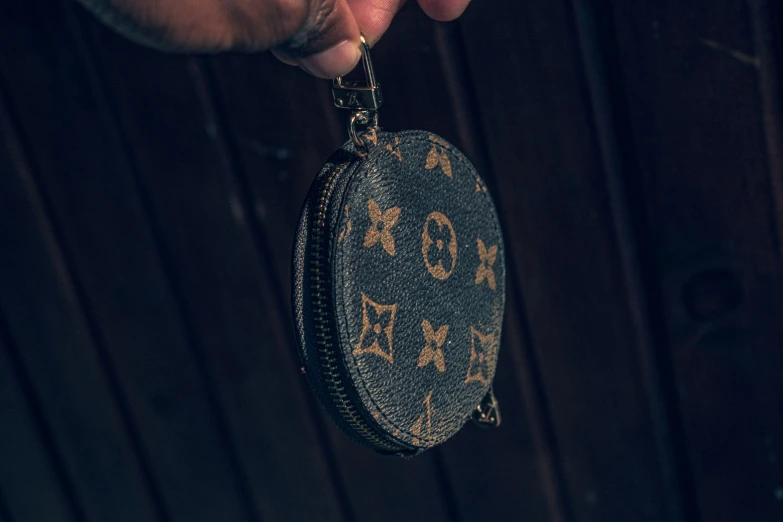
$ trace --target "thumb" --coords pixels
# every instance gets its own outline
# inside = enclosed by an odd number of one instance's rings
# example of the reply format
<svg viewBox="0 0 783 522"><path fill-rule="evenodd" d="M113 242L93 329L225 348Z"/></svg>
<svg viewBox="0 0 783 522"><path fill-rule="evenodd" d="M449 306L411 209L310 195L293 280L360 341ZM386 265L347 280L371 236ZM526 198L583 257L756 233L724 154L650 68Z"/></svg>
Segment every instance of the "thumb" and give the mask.
<svg viewBox="0 0 783 522"><path fill-rule="evenodd" d="M310 0L310 9L304 26L292 37L273 49L273 54L281 60L292 65L299 65L302 69L319 78L330 79L346 74L356 66L360 58L360 29L346 0Z"/></svg>

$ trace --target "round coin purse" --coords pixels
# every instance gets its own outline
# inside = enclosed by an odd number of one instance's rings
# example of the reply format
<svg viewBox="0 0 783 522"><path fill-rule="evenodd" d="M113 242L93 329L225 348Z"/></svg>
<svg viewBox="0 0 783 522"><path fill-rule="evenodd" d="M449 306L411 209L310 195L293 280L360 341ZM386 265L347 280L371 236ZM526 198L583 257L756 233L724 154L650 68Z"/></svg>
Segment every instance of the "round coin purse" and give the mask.
<svg viewBox="0 0 783 522"><path fill-rule="evenodd" d="M410 457L449 439L472 417L479 425L496 426L501 421L492 388L501 336L505 297L505 270L503 240L494 204L475 168L460 151L436 135L423 131L381 132L377 124L377 111L382 102L366 44L362 45L366 83L349 83L338 78L332 87L336 106L352 110L349 126L350 140L326 162L313 184L302 211L295 242L293 267L294 311L299 349L305 374L330 416L351 438L384 454Z"/></svg>

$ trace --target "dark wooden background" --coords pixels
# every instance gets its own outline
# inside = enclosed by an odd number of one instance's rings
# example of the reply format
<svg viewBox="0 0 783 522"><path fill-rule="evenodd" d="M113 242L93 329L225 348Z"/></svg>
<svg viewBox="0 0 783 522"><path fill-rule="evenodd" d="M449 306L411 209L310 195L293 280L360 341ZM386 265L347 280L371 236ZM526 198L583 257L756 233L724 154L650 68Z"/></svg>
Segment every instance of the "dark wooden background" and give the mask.
<svg viewBox="0 0 783 522"><path fill-rule="evenodd" d="M433 24L411 1L373 53L387 102L380 121L388 129L422 128L439 133L462 148L482 172L501 210L509 254L508 310L496 384L505 424L493 432L468 425L451 441L410 461L382 458L349 442L322 413L298 371L289 308L290 249L300 204L319 165L344 139L343 117L330 103L329 85L261 54L194 57L161 54L125 41L97 23L71 0L6 0L0 8L0 522L400 521L707 522L783 521L783 138L780 73L783 9L778 2L759 0L476 0L458 24Z"/></svg>

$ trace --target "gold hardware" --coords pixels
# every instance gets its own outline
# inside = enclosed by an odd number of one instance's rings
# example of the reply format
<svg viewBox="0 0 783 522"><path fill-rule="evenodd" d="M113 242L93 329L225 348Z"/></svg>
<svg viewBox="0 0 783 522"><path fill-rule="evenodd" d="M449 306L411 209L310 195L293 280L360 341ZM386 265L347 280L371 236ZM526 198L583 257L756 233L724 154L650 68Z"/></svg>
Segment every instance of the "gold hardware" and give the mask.
<svg viewBox="0 0 783 522"><path fill-rule="evenodd" d="M376 81L370 54L370 49L364 37L361 36L361 58L367 82L346 81L341 77L334 78L332 91L335 105L339 108L354 110L362 110L377 111L381 106L383 102L380 86Z"/></svg>
<svg viewBox="0 0 783 522"><path fill-rule="evenodd" d="M497 400L493 392L492 387L491 386L487 393L471 416L473 421L478 425L484 427L496 427L500 426L501 422L500 414Z"/></svg>
<svg viewBox="0 0 783 522"><path fill-rule="evenodd" d="M332 94L336 107L353 111L349 119L348 128L349 135L355 146L358 153L362 156L366 155L368 147L374 144L375 133L379 130L377 112L383 102L382 92L376 78L370 55L370 48L362 34L361 39L361 59L365 75L366 82L346 81L342 77L338 77L333 80ZM363 130L357 130L357 125L366 126Z"/></svg>

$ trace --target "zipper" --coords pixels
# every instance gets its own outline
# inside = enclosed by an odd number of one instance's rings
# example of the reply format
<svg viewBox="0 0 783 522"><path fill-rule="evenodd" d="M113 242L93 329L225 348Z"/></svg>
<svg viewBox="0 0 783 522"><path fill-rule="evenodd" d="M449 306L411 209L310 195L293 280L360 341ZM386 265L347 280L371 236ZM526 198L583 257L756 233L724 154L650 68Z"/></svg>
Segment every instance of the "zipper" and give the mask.
<svg viewBox="0 0 783 522"><path fill-rule="evenodd" d="M314 219L312 251L311 249L309 267L311 275L310 291L312 299L318 356L321 375L329 395L337 411L350 428L375 447L392 453L411 452L408 448L390 442L382 437L363 419L361 414L351 401L340 375L337 351L339 347L334 347L330 333L330 317L328 313L331 299L331 289L327 263L325 261L328 237L327 229L327 215L329 203L340 175L344 173L350 163L346 162L337 166L324 183L318 194Z"/></svg>

